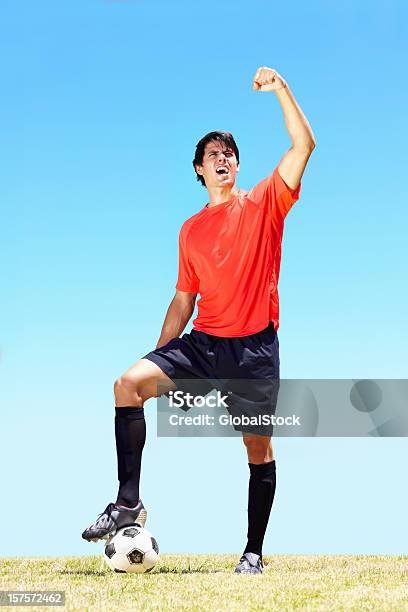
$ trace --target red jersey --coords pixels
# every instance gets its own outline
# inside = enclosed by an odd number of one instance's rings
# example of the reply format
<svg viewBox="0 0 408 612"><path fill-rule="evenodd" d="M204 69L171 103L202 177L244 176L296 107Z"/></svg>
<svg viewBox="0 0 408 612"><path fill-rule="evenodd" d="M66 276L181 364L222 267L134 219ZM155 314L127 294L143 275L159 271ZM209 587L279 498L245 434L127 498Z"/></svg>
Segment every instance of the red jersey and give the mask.
<svg viewBox="0 0 408 612"><path fill-rule="evenodd" d="M193 322L193 328L216 336L229 337L246 336L263 330L272 321L276 330L279 325L279 307L278 284L281 256L281 245L285 218L292 205L299 197L300 185L294 190L290 189L283 180L277 169L248 192L241 190L227 202L211 207L205 206L182 225L179 238L179 269L176 290L199 293L198 315Z"/></svg>

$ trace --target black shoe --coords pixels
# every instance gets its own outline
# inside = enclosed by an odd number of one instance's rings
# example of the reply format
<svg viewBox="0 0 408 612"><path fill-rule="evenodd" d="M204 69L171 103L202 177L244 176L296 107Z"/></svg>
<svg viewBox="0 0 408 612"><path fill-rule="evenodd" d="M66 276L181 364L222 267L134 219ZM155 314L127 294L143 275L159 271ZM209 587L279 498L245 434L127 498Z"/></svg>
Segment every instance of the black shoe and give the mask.
<svg viewBox="0 0 408 612"><path fill-rule="evenodd" d="M138 503L134 508L129 508L111 503L107 506L103 513L100 514L95 522L82 533L82 538L86 540L95 542L101 539L109 540L120 529L127 526L137 524L143 528L147 517L147 513L140 499Z"/></svg>
<svg viewBox="0 0 408 612"><path fill-rule="evenodd" d="M241 558L239 563L235 569L235 573L250 574L262 574L263 570L263 565L261 557L257 554L248 552L243 554Z"/></svg>

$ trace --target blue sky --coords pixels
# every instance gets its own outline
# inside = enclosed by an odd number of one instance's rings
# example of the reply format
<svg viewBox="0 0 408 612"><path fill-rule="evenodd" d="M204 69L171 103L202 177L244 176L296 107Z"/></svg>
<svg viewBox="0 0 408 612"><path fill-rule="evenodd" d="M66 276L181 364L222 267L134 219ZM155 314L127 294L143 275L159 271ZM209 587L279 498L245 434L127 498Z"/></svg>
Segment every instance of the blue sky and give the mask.
<svg viewBox="0 0 408 612"><path fill-rule="evenodd" d="M177 277L177 237L182 222L206 204L206 192L196 181L191 162L197 140L208 131L219 128L234 133L242 155L238 186L248 189L271 172L290 144L275 94L252 92L251 79L258 65L274 66L285 77L313 127L318 144L304 175L301 197L286 221L280 282L282 378L406 378L407 329L406 164L407 123L406 40L403 29L408 15L404 2L274 2L150 2L134 0L64 1L4 2L0 39L2 141L0 171L2 305L1 368L3 497L7 520L11 501L15 524L26 522L28 510L40 513L51 504L60 507L66 533L61 537L57 514L52 511L46 531L2 534L2 555L54 555L95 553L98 549L81 541L80 533L115 494L116 463L113 432L113 380L156 344ZM401 534L407 499L402 486L406 449L405 439L277 439L278 490L265 546L265 553L406 553ZM142 495L150 513L148 525L166 552L240 552L244 541L248 467L239 439L157 439L154 399L146 404L149 437L144 457ZM207 523L213 505L217 508L214 526Z"/></svg>

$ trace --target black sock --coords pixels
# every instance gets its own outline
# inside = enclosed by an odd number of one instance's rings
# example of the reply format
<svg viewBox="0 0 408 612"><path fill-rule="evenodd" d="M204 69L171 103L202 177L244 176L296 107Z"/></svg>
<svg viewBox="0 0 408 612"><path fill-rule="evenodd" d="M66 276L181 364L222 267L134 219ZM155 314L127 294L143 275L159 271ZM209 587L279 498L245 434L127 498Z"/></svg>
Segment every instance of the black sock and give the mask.
<svg viewBox="0 0 408 612"><path fill-rule="evenodd" d="M262 556L262 547L265 534L274 498L276 485L276 471L275 460L268 463L258 465L249 463L250 472L248 506L248 541L244 553L249 552L255 553Z"/></svg>
<svg viewBox="0 0 408 612"><path fill-rule="evenodd" d="M146 426L143 408L128 406L130 407L116 407L115 424L115 429L117 456L119 488L116 503L123 506L133 507L139 502L139 487L142 453L146 437Z"/></svg>

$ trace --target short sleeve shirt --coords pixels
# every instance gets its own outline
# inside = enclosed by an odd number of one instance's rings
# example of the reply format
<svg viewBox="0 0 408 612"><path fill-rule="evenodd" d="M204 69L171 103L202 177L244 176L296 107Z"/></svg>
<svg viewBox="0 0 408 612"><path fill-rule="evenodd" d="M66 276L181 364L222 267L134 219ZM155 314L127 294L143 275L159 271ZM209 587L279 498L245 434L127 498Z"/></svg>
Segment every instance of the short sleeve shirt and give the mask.
<svg viewBox="0 0 408 612"><path fill-rule="evenodd" d="M248 192L241 190L226 202L212 207L205 206L182 225L179 237L179 268L176 290L199 293L198 314L193 323L193 328L215 336L228 337L246 336L262 330L272 321L276 330L279 326L279 306L278 285L281 257L281 247L285 217L299 196L300 185L294 190L287 186L276 168L273 173L259 183Z"/></svg>

